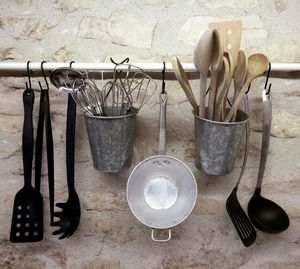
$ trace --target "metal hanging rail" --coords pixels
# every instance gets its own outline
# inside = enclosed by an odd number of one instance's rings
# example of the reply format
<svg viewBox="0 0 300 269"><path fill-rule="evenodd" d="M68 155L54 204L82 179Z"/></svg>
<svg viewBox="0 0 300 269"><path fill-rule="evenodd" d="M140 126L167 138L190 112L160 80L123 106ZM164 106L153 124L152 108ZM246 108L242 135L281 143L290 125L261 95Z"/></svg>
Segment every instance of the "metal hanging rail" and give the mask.
<svg viewBox="0 0 300 269"><path fill-rule="evenodd" d="M115 65L112 63L86 63L74 62L71 67L77 70L102 71L105 72L110 72L114 69ZM27 62L0 62L0 77L2 72L8 72L13 73L22 72L26 72L27 68ZM300 63L272 63L272 72L300 72ZM162 72L164 66L162 61L162 63L132 63L132 65L135 65L141 68L146 72ZM47 62L43 64L44 71L50 71L60 67L69 67L69 63L61 62ZM183 69L187 72L197 72L197 71L193 63L182 63ZM29 62L29 69L32 71L41 71L41 62ZM165 72L173 72L173 69L171 63L165 63Z"/></svg>

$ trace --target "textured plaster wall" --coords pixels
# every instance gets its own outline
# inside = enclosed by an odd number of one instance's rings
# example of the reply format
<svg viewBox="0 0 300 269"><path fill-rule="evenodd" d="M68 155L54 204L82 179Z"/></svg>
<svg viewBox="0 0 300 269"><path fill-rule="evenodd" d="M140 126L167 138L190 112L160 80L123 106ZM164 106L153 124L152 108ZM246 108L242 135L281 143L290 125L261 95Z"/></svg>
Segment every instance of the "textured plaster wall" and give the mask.
<svg viewBox="0 0 300 269"><path fill-rule="evenodd" d="M291 219L290 228L282 234L270 235L258 232L257 242L247 250L242 245L225 210L225 202L237 179L240 169L243 152L241 147L233 172L225 177L210 177L198 172L194 165L194 151L193 118L184 94L176 81L167 82L167 89L169 93L167 143L167 152L185 162L194 172L199 188L199 196L194 210L186 221L173 229L173 239L167 243L156 243L151 240L149 229L138 222L130 212L126 202L125 187L129 173L138 162L156 153L158 143L158 98L154 97L139 113L133 163L130 169L117 175L98 173L93 168L82 115L78 113L76 140L76 184L82 204L82 216L79 228L71 238L60 241L52 234L53 230L49 225L47 182L47 171L43 167L42 190L45 202L45 238L41 243L23 244L11 244L8 240L14 195L23 183L23 171L21 155L21 133L23 114L21 94L25 78L0 77L0 204L0 269L7 269L63 269L98 269L102 268L119 269L150 268L154 269L187 268L300 269L300 132L299 79L272 79L273 119L271 142L263 186L263 194L281 205L288 213ZM231 0L227 1L213 0L142 0L123 1L69 0L0 0L0 59L22 61L50 61L107 62L111 56L118 60L128 57L134 62L151 62L168 61L171 55L178 55L183 62L192 62L193 46L210 21L239 18L243 21L243 31L242 46L248 53L265 52L272 62L300 62L300 42L299 20L300 4L298 0ZM261 131L261 110L260 91L265 80L260 78L253 85L250 96L251 104L251 145L248 165L239 190L239 198L245 209L254 189L259 162ZM53 89L51 93L51 103L55 148L56 202L66 200L65 145L66 96ZM191 82L195 95L198 94L199 80ZM36 106L34 118L36 124L37 110ZM32 83L37 86L37 79Z"/></svg>

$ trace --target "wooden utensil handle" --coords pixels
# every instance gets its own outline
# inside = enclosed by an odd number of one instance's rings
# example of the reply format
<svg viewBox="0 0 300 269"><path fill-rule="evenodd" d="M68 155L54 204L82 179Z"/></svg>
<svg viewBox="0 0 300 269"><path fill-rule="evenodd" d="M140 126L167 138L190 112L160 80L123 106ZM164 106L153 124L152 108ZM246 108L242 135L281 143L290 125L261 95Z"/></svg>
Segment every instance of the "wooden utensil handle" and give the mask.
<svg viewBox="0 0 300 269"><path fill-rule="evenodd" d="M198 114L199 112L199 107L195 98L192 91L188 81L188 77L186 75L178 58L176 57L175 57L171 59L171 63L174 71L174 73L178 81L185 93L188 100L192 106L195 113Z"/></svg>
<svg viewBox="0 0 300 269"><path fill-rule="evenodd" d="M250 83L251 83L251 80L247 79L245 83L241 89L234 102L225 119L225 122L229 122L232 118L237 110L240 103L243 98L243 96L246 92Z"/></svg>
<svg viewBox="0 0 300 269"><path fill-rule="evenodd" d="M217 82L218 72L212 72L211 75L211 85L209 94L208 109L208 119L210 120L214 119L213 118L215 107L216 98L217 86Z"/></svg>
<svg viewBox="0 0 300 269"><path fill-rule="evenodd" d="M200 79L200 96L199 113L199 117L205 118L205 105L206 89L206 83L207 77L202 75L202 77Z"/></svg>

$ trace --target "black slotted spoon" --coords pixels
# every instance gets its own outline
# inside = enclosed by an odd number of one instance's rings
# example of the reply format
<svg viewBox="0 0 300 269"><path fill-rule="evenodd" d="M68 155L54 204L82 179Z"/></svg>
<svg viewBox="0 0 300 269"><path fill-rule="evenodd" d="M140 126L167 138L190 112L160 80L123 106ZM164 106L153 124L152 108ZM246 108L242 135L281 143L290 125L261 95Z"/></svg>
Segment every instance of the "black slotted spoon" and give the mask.
<svg viewBox="0 0 300 269"><path fill-rule="evenodd" d="M52 233L56 235L62 234L58 239L63 239L72 235L79 225L81 213L80 207L80 203L79 198L75 189L74 178L74 156L75 136L76 114L76 104L71 95L72 94L68 94L67 122L66 143L66 151L67 173L68 197L66 203L57 203L56 206L63 210L58 212L54 212L54 216L60 220L53 222L53 226L57 226L60 228Z"/></svg>
<svg viewBox="0 0 300 269"><path fill-rule="evenodd" d="M33 127L32 114L34 102L34 91L26 86L24 93L23 91L24 118L22 140L22 148L24 172L24 185L22 189L18 191L15 197L14 202L10 235L10 241L14 243L23 242L32 242L41 241L43 238L43 199L41 193L31 185L33 155Z"/></svg>
<svg viewBox="0 0 300 269"><path fill-rule="evenodd" d="M244 172L246 166L249 149L250 127L249 119L246 125L246 143L243 163L241 171L236 185L229 196L226 202L226 209L237 232L241 240L245 247L249 247L255 242L256 238L256 232L253 226L245 212L238 201L237 194L238 187ZM244 102L246 113L249 114L249 103L248 98L246 93L244 97Z"/></svg>

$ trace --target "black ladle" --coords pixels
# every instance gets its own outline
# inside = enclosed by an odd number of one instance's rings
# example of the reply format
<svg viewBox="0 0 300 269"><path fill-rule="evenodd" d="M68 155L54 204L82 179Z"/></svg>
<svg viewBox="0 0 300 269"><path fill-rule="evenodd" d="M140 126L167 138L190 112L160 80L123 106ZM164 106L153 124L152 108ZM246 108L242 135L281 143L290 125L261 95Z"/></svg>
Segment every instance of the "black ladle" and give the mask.
<svg viewBox="0 0 300 269"><path fill-rule="evenodd" d="M260 162L257 183L255 191L253 196L249 202L248 207L248 215L251 221L256 228L266 233L270 233L272 234L279 233L285 230L289 227L289 218L285 211L277 204L272 201L261 196L261 187L265 168L266 164L270 138L271 125L272 105L270 97L264 89L262 93L263 103L263 123L262 144Z"/></svg>

